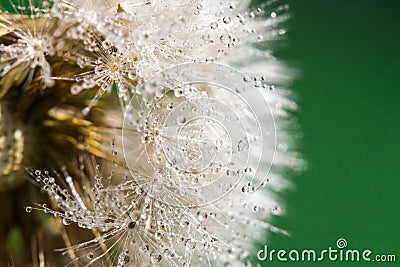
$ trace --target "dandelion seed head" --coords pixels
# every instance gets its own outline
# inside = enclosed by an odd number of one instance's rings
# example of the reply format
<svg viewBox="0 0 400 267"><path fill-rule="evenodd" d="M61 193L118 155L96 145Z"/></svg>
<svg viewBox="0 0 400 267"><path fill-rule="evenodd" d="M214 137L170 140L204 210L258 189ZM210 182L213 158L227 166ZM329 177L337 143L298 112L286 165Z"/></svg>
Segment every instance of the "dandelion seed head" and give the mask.
<svg viewBox="0 0 400 267"><path fill-rule="evenodd" d="M263 79L258 77L248 77L233 69L219 64L199 63L194 65L185 64L165 70L143 85L142 95L147 95L145 102L142 96L132 99L125 114L124 137L123 146L127 167L119 167L107 161L103 163L113 167L110 175L96 164L88 178L80 177L89 183L84 191L67 172L62 173L67 186L63 189L55 179L41 172L31 172L42 187L56 203L57 211L42 205L32 208L41 210L60 218L65 225L75 223L81 228L101 232L98 236L70 248L78 254L72 261L85 265L98 263L109 259L111 265L128 266L158 264L168 266L211 265L231 264L237 266L248 261L253 249L252 241L261 239L265 230L285 234L285 231L267 222L272 216L280 216L285 211L273 192L283 185L278 174L271 174L268 165L272 165L275 143L271 113L264 114L262 106L268 105L262 93L265 88L257 87L255 82ZM285 152L285 143L278 145L280 152ZM273 190L261 193L265 186ZM113 157L120 157L119 153L113 153ZM119 142L113 139L112 146ZM263 140L261 132L268 138ZM281 161L283 165L292 163ZM258 91L260 95L253 95Z"/></svg>
<svg viewBox="0 0 400 267"><path fill-rule="evenodd" d="M38 210L54 215L66 226L72 224L92 232L94 237L61 251L66 254L72 250L77 256L71 256L72 262L86 266L93 264L106 264L112 266L129 266L158 265L165 266L226 265L239 266L249 262L254 240L261 240L267 230L284 234L287 232L269 223L271 217L283 215L286 208L279 202L278 191L291 185L281 174L280 169L301 169L301 157L291 150L290 136L284 132L291 125L289 111L297 108L296 104L289 100L285 86L292 74L285 65L273 57L269 46L287 32L282 24L287 20L287 6L271 1L258 9L250 10L247 2L233 0L229 3L204 0L179 1L175 0L149 1L58 0L37 18L45 19L43 31L32 31L31 27L13 28L11 22L0 16L0 26L7 27L19 41L9 45L0 45L3 76L18 65L25 64L31 68L39 68L43 77L49 77L48 86L55 80L72 82L70 89L73 98L84 91L92 94L84 104L83 115L74 113L75 109L52 108L48 113L50 119L67 118L74 127L88 127L77 130L91 152L102 159L82 156L70 175L68 167L63 167L59 176L35 170L30 174L51 199L52 205L41 204L27 208L27 212ZM103 125L88 121L90 111L101 98L111 99L115 93L124 114L112 121L113 107L104 111ZM62 57L67 66L73 66L73 73L51 78L51 67L47 58L54 56ZM118 135L113 138L111 150L103 149L110 143L103 141L111 134ZM237 70L224 64L235 64ZM59 23L50 23L55 17ZM86 145L78 143L80 150Z"/></svg>

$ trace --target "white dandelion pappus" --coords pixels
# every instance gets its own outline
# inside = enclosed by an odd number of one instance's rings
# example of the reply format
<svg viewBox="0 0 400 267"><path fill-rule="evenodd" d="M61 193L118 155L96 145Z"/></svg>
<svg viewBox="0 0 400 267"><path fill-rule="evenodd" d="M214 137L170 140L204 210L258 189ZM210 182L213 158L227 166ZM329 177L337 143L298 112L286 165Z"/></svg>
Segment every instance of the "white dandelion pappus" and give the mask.
<svg viewBox="0 0 400 267"><path fill-rule="evenodd" d="M154 195L162 197L161 201L174 205L179 198L183 204L187 201L187 206L199 206L210 203L224 196L237 186L244 175L255 190L263 185L272 164L275 151L275 127L273 117L264 96L245 75L230 67L213 63L188 63L166 69L148 81L143 87L144 97L133 98L125 115L123 132L124 154L127 164L131 170L141 169L147 176L154 176L154 183L158 184L161 193ZM258 168L262 161L263 168Z"/></svg>
<svg viewBox="0 0 400 267"><path fill-rule="evenodd" d="M280 168L297 169L302 161L288 148L290 137L285 132L284 125L290 123L289 110L296 110L296 105L287 99L287 91L283 88L290 74L280 62L274 59L269 50L262 52L259 48L279 38L284 32L280 24L287 19L285 5L279 5L266 15L261 9L254 12L246 11L248 2L234 1L230 4L211 1L187 1L178 6L168 5L177 1L146 2L125 1L119 5L117 14L102 25L102 34L88 31L96 45L89 46L77 58L78 65L89 70L70 78L78 82L70 89L77 92L96 86L100 88L90 104L89 109L106 92L115 87L121 99L121 108L126 109L123 130L123 148L127 169L118 174L115 182L99 170L84 179L88 183L83 191L66 172L64 176L68 191L58 185L48 175L32 174L54 200L58 211L42 206L36 207L63 219L65 224L76 223L79 227L99 231L99 237L69 248L81 254L72 260L84 265L101 264L116 266L240 266L250 263L254 242L263 238L267 231L287 233L268 222L272 216L281 214L284 210L275 193L288 184L281 176ZM225 65L212 62L236 63L242 72ZM115 46L110 50L105 49L112 41ZM118 54L116 62L109 52ZM113 169L118 168L111 162L106 163ZM129 94L135 95L129 103Z"/></svg>
<svg viewBox="0 0 400 267"><path fill-rule="evenodd" d="M57 211L51 209L44 205L26 208L27 212L34 210L40 210L60 218L65 226L75 222L79 227L98 231L102 234L93 239L60 251L66 253L72 249L78 256L69 264L78 263L85 266L102 263L111 266L167 266L190 266L205 265L209 266L213 264L238 266L249 257L251 245L249 241L259 236L266 229L278 229L260 219L271 216L275 203L266 202L268 198L260 196L256 198L252 195L246 196L236 193L234 198L225 199L212 205L188 208L182 206L178 207L161 202L147 194L148 189L153 186L149 177L136 174L134 179L121 172L121 182L113 185L110 179L101 175L98 166L91 189L83 192L64 169L64 178L68 189L63 188L56 184L56 179L46 172L32 171L31 174L54 201L57 206Z"/></svg>
<svg viewBox="0 0 400 267"><path fill-rule="evenodd" d="M216 208L215 215L223 226L214 235L228 246L217 251L218 255L207 263L229 264L237 267L251 256L252 242L261 238L267 229L285 234L287 232L265 222L271 215L281 215L282 209L274 195L269 193L264 187L268 187L271 179L279 179L277 174L270 174L272 164L283 164L275 161L276 134L273 113L278 114L275 109L270 109L268 102L278 104L273 99L279 99L279 93L271 90L261 82L262 78L252 79L232 68L223 65L207 63L195 63L175 66L160 73L146 83L142 91L148 93L144 102L134 97L125 115L123 138L124 154L130 170L139 170L151 178L152 187L143 187L149 196L169 206L185 208L191 210ZM194 261L204 264L201 256ZM292 162L288 167L294 167L299 162ZM136 183L149 183L148 179ZM274 181L276 188L281 182ZM243 232L234 232L240 228Z"/></svg>
<svg viewBox="0 0 400 267"><path fill-rule="evenodd" d="M16 38L14 43L8 45L0 44L0 66L1 70L0 77L3 77L14 70L18 70L18 74L24 76L28 76L28 85L33 77L35 69L38 68L44 85L47 87L53 86L55 82L51 77L51 67L46 58L55 54L55 50L56 39L50 34L52 26L54 28L54 20L49 16L48 1L43 1L42 6L35 5L32 0L29 0L29 7L20 6L10 2L15 13L19 14L18 18L13 17L6 11L0 11L0 27L7 30Z"/></svg>
<svg viewBox="0 0 400 267"><path fill-rule="evenodd" d="M108 16L104 21L99 38L110 41L115 45L122 54L135 59L135 67L132 71L137 78L136 88L140 89L142 84L160 71L174 65L187 62L210 61L218 61L227 63L239 61L246 62L255 58L271 56L267 49L261 54L254 46L255 42L261 47L279 38L284 32L280 25L288 18L286 14L279 15L288 8L284 5L278 5L273 9L275 16L270 16L266 19L263 9L259 8L253 12L247 11L249 2L236 1L229 3L197 0L183 2L170 0L165 1L122 1L118 6L118 12L113 16ZM78 37L87 41L89 51L96 47L96 42L84 36ZM242 60L237 54L241 54Z"/></svg>
<svg viewBox="0 0 400 267"><path fill-rule="evenodd" d="M69 25L65 25L72 30L68 33L72 35L79 33L83 35L85 31L92 30L96 30L101 32L102 25L104 24L104 20L109 16L115 14L116 10L117 1L101 0L55 0L54 5L52 9L52 15L64 21ZM78 35L74 36L78 38Z"/></svg>
<svg viewBox="0 0 400 267"><path fill-rule="evenodd" d="M54 199L58 210L54 211L44 206L34 207L62 218L65 225L73 222L82 228L100 231L100 236L69 248L81 254L72 261L86 265L110 261L112 266L143 266L159 264L165 266L227 265L238 266L250 260L253 242L262 238L267 229L286 234L286 232L266 222L272 215L279 215L282 209L273 193L264 192L268 186L267 177L269 170L258 165L272 165L275 143L273 117L270 109L263 109L268 105L261 91L270 89L257 87L253 80L231 68L220 64L195 63L181 65L168 69L156 76L143 86L150 102L144 102L141 98L132 100L126 113L124 129L124 150L128 168L121 172L112 171L115 182L111 180L97 168L91 185L82 194L82 189L77 190L72 178L66 172L64 176L69 189L65 190L55 183L55 179L39 172L32 173L46 192ZM268 91L266 97L277 94Z"/></svg>

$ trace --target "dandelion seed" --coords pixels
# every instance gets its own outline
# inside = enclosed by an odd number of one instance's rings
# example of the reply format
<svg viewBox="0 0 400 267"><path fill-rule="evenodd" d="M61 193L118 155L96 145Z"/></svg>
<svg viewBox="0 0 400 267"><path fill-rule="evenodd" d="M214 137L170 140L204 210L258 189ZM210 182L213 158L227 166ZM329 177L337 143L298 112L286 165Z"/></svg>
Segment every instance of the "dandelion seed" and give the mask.
<svg viewBox="0 0 400 267"><path fill-rule="evenodd" d="M20 75L28 79L27 85L33 77L35 68L38 68L44 85L48 87L54 86L54 81L51 77L51 67L46 58L55 54L55 46L56 39L50 34L50 30L54 27L54 21L49 15L50 10L45 5L46 1L43 2L43 6L35 6L32 1L29 1L30 5L26 8L10 2L15 13L19 14L18 19L15 15L11 15L6 11L0 11L0 28L4 29L16 38L16 42L8 45L0 44L0 78L15 71Z"/></svg>
<svg viewBox="0 0 400 267"><path fill-rule="evenodd" d="M96 86L99 88L97 92L90 102L87 111L91 109L102 96L105 93L111 94L113 88L116 88L117 94L121 104L122 109L125 110L127 104L135 90L135 85L138 81L134 70L136 69L136 64L134 59L119 52L117 48L110 42L97 40L95 48L91 56L80 54L76 55L76 60L79 67L83 69L89 69L89 70L71 77L61 78L56 78L63 80L71 80L76 82L71 87L71 93L75 95L80 93L81 91L90 89Z"/></svg>

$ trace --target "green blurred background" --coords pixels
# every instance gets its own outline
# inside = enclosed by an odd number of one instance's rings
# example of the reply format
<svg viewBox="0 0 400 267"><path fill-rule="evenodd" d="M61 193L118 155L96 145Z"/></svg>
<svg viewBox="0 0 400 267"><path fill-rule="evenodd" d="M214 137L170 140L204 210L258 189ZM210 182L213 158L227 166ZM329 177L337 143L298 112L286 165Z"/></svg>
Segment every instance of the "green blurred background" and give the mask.
<svg viewBox="0 0 400 267"><path fill-rule="evenodd" d="M400 119L400 46L400 1L374 1L370 0L334 1L309 0L305 1L290 1L292 18L289 24L289 45L279 51L279 57L290 61L301 70L301 74L293 86L302 110L296 115L299 119L304 137L301 149L310 164L309 170L295 179L296 189L284 195L289 214L277 220L276 224L291 231L292 237L274 235L267 241L271 249L314 249L318 251L331 247L336 248L336 239L345 238L349 249L369 249L376 253L397 254L397 263L386 263L324 262L313 263L265 262L264 266L400 266Z"/></svg>

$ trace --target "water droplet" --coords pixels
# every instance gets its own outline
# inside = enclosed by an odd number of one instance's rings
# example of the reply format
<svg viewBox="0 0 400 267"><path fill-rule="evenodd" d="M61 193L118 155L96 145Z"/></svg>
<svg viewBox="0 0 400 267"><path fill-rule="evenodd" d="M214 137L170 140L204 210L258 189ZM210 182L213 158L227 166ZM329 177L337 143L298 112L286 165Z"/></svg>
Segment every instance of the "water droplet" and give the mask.
<svg viewBox="0 0 400 267"><path fill-rule="evenodd" d="M239 21L239 23L240 23L244 25L245 21L244 17L240 14L237 14L236 18L237 17Z"/></svg>
<svg viewBox="0 0 400 267"><path fill-rule="evenodd" d="M224 34L220 36L220 40L222 44L226 45L230 44L232 40L231 35L227 34Z"/></svg>
<svg viewBox="0 0 400 267"><path fill-rule="evenodd" d="M207 34L202 36L203 41L205 41L207 43L211 42L211 38L210 34Z"/></svg>
<svg viewBox="0 0 400 267"><path fill-rule="evenodd" d="M108 40L106 40L102 42L102 46L106 49L110 49L112 45L110 41Z"/></svg>
<svg viewBox="0 0 400 267"><path fill-rule="evenodd" d="M85 116L87 116L89 113L91 109L90 107L86 107L82 109L82 114Z"/></svg>
<svg viewBox="0 0 400 267"><path fill-rule="evenodd" d="M66 218L63 218L62 221L63 224L67 226L68 225L70 224L70 220Z"/></svg>
<svg viewBox="0 0 400 267"><path fill-rule="evenodd" d="M160 240L161 239L165 236L164 235L161 231L156 231L154 235L156 239Z"/></svg>
<svg viewBox="0 0 400 267"><path fill-rule="evenodd" d="M93 253L90 253L87 255L88 259L93 259L94 255Z"/></svg>
<svg viewBox="0 0 400 267"><path fill-rule="evenodd" d="M156 253L154 253L151 257L151 259L152 263L156 263L161 261L162 260L162 256L160 254Z"/></svg>
<svg viewBox="0 0 400 267"><path fill-rule="evenodd" d="M186 120L186 117L185 116L181 116L177 118L177 123L180 124L185 124Z"/></svg>
<svg viewBox="0 0 400 267"><path fill-rule="evenodd" d="M125 265L129 263L130 259L130 257L125 253L123 253L119 255L118 258L118 263L121 265Z"/></svg>
<svg viewBox="0 0 400 267"><path fill-rule="evenodd" d="M250 190L250 186L248 185L244 185L246 186L243 186L241 190L243 194L244 193L248 193Z"/></svg>
<svg viewBox="0 0 400 267"><path fill-rule="evenodd" d="M136 226L136 222L132 221L128 224L128 228L131 229L132 229Z"/></svg>
<svg viewBox="0 0 400 267"><path fill-rule="evenodd" d="M275 207L270 210L270 211L272 215L279 215L281 212L281 208L278 206Z"/></svg>
<svg viewBox="0 0 400 267"><path fill-rule="evenodd" d="M184 95L184 91L183 90L185 89L181 88L176 89L174 91L174 95L177 97L182 97Z"/></svg>
<svg viewBox="0 0 400 267"><path fill-rule="evenodd" d="M76 95L78 94L84 89L83 86L77 84L73 84L70 89L71 94Z"/></svg>
<svg viewBox="0 0 400 267"><path fill-rule="evenodd" d="M136 76L136 72L134 70L130 70L128 73L128 78L133 80L137 78Z"/></svg>
<svg viewBox="0 0 400 267"><path fill-rule="evenodd" d="M240 152L248 149L249 147L249 145L247 141L245 140L240 140L238 143L238 152Z"/></svg>
<svg viewBox="0 0 400 267"><path fill-rule="evenodd" d="M247 75L244 75L243 80L244 82L248 82L252 79Z"/></svg>
<svg viewBox="0 0 400 267"><path fill-rule="evenodd" d="M212 22L211 25L211 29L216 30L218 27L218 23L214 22Z"/></svg>
<svg viewBox="0 0 400 267"><path fill-rule="evenodd" d="M136 193L138 194L142 194L144 191L141 187L137 187L135 190Z"/></svg>
<svg viewBox="0 0 400 267"><path fill-rule="evenodd" d="M223 18L223 21L225 24L229 24L231 21L231 17L230 16L226 16Z"/></svg>
<svg viewBox="0 0 400 267"><path fill-rule="evenodd" d="M141 251L146 252L149 250L149 245L147 244L143 244L140 248Z"/></svg>
<svg viewBox="0 0 400 267"><path fill-rule="evenodd" d="M197 214L198 219L201 221L205 220L205 218L206 220L208 216L206 212L204 211L198 211Z"/></svg>
<svg viewBox="0 0 400 267"><path fill-rule="evenodd" d="M189 248L190 249L195 249L196 245L197 244L190 239L187 239L185 242L185 246Z"/></svg>
<svg viewBox="0 0 400 267"><path fill-rule="evenodd" d="M180 220L180 224L182 227L186 227L189 226L190 223L188 219L184 218Z"/></svg>
<svg viewBox="0 0 400 267"><path fill-rule="evenodd" d="M26 212L30 213L32 211L32 207L29 206L25 208Z"/></svg>

